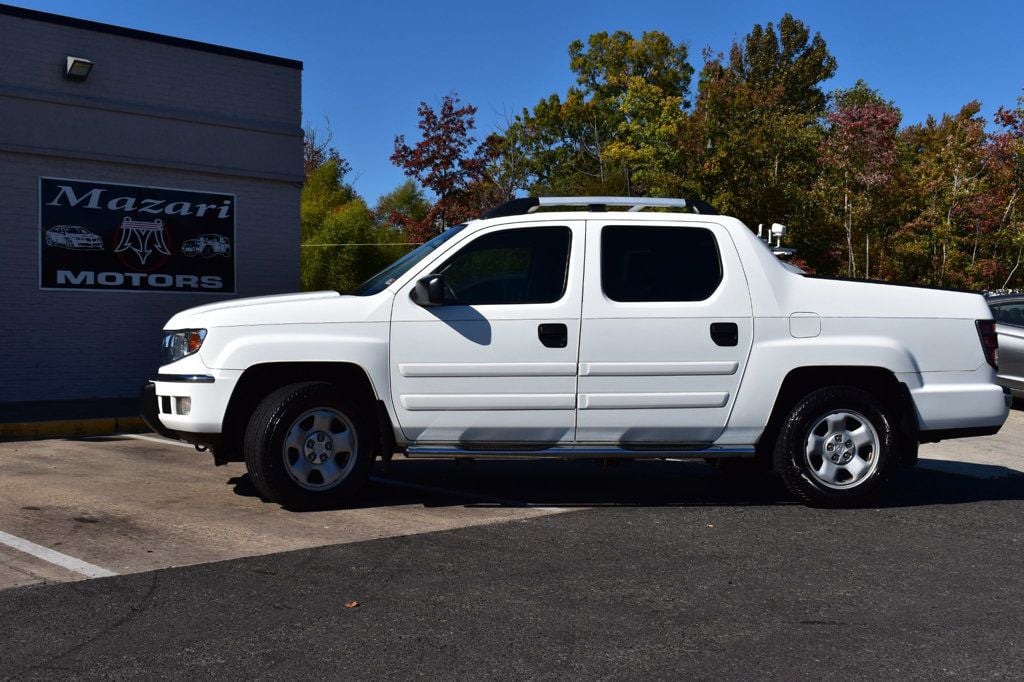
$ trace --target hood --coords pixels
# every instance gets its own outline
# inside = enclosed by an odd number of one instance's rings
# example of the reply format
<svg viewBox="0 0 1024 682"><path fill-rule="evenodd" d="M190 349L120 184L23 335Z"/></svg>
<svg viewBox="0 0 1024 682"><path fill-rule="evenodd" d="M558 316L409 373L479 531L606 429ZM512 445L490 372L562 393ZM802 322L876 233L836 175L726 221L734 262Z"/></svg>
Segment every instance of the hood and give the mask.
<svg viewBox="0 0 1024 682"><path fill-rule="evenodd" d="M335 291L319 291L305 293L276 295L235 299L191 308L178 313L167 322L165 329L209 328L240 326L376 321L392 297L388 292L366 297L342 295Z"/></svg>

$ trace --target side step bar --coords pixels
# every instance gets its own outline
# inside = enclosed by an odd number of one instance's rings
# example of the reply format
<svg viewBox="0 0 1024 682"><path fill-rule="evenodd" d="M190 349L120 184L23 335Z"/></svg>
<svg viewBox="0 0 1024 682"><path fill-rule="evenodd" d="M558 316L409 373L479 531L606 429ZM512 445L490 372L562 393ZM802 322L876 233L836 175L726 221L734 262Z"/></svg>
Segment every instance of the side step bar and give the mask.
<svg viewBox="0 0 1024 682"><path fill-rule="evenodd" d="M436 445L438 446L411 446L406 449L405 456L411 458L451 458L554 459L657 459L752 458L755 454L754 446L698 446L692 447L667 445L632 449L613 446L581 446L565 445L536 449L489 447L472 448Z"/></svg>

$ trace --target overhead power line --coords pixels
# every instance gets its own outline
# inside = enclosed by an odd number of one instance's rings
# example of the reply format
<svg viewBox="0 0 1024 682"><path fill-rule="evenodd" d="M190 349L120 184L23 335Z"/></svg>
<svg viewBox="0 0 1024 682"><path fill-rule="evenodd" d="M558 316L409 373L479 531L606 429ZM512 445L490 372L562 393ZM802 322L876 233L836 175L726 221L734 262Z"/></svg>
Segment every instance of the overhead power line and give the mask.
<svg viewBox="0 0 1024 682"><path fill-rule="evenodd" d="M326 247L349 246L380 246L401 245L412 246L421 245L423 242L393 242L389 243L324 243L302 244L299 246L306 247Z"/></svg>

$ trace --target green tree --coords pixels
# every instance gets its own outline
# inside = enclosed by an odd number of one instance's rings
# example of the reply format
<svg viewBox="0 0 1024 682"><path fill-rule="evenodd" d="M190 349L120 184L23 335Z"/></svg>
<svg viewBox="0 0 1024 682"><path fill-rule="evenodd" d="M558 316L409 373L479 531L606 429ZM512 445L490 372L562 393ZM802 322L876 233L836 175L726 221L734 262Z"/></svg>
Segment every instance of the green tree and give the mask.
<svg viewBox="0 0 1024 682"><path fill-rule="evenodd" d="M378 223L390 225L395 231L400 238L409 226L419 224L426 220L431 210L431 204L423 192L413 180L408 179L390 192L379 197L374 213Z"/></svg>
<svg viewBox="0 0 1024 682"><path fill-rule="evenodd" d="M837 65L820 34L813 35L803 23L787 13L778 24L756 25L744 39L733 43L728 55L705 52L706 61L699 80L699 93L689 134L700 157L695 179L700 194L722 211L739 217L749 224L777 221L790 225L797 246L815 258L824 250L812 227L820 216L811 192L818 173L819 150L824 136L822 121L826 112L822 83L833 76Z"/></svg>
<svg viewBox="0 0 1024 682"><path fill-rule="evenodd" d="M349 168L338 155L328 155L309 171L302 193L300 207L301 239L300 282L304 290L330 289L347 292L407 251L403 244L393 245L403 239L391 229L383 226L350 185L343 181Z"/></svg>
<svg viewBox="0 0 1024 682"><path fill-rule="evenodd" d="M301 240L305 242L319 229L328 215L340 207L356 198L356 194L352 187L344 182L344 177L347 172L347 166L341 159L329 159L310 171L303 187L300 205Z"/></svg>
<svg viewBox="0 0 1024 682"><path fill-rule="evenodd" d="M666 34L656 31L645 32L639 39L624 31L594 33L585 44L577 39L569 46L570 68L577 78L564 97L553 94L517 116L504 135L523 160L530 190L536 193L565 194L639 194L665 191L676 184L679 142L693 71L685 44L673 42Z"/></svg>
<svg viewBox="0 0 1024 682"><path fill-rule="evenodd" d="M966 104L956 115L945 114L940 121L930 116L923 125L915 125L901 131L901 137L913 152L911 159L918 211L915 216L902 226L893 248L901 264L900 271L909 280L941 286L976 286L982 283L975 269L977 255L973 248L982 235L974 220L985 189L985 150L987 139L984 120L979 116L980 105L977 101Z"/></svg>
<svg viewBox="0 0 1024 682"><path fill-rule="evenodd" d="M405 244L385 245L395 240L391 230L378 224L373 213L361 198L356 198L337 207L326 216L322 224L311 234L302 251L301 283L304 290L331 289L346 293L392 262L406 251Z"/></svg>
<svg viewBox="0 0 1024 682"><path fill-rule="evenodd" d="M1014 109L1000 107L994 118L1001 130L993 135L991 144L987 150L989 172L992 189L995 223L993 231L995 238L990 259L1001 265L1000 274L1006 272L1001 282L997 279L991 283L1001 289L1024 280L1021 270L1022 256L1024 252L1024 153L1024 97L1020 97Z"/></svg>

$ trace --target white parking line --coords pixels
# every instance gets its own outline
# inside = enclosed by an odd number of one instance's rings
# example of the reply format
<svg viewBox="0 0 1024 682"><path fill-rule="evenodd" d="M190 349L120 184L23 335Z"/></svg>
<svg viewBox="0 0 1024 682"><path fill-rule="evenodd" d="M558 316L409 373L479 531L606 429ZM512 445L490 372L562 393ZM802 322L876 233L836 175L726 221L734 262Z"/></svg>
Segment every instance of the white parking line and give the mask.
<svg viewBox="0 0 1024 682"><path fill-rule="evenodd" d="M0 543L63 568L92 578L117 576L117 573L80 560L16 536L0 531Z"/></svg>

